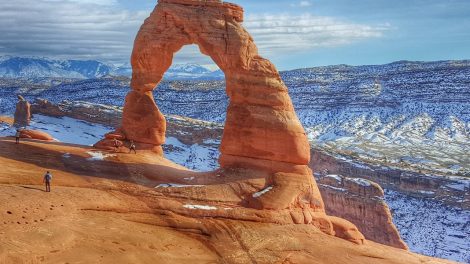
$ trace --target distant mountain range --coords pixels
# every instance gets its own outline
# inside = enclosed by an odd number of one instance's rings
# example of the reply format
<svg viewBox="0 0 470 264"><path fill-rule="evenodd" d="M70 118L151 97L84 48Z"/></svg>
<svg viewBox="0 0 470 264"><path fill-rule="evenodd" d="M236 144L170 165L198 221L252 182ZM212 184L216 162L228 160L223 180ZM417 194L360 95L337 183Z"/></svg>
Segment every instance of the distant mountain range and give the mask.
<svg viewBox="0 0 470 264"><path fill-rule="evenodd" d="M132 74L132 69L129 64L118 66L107 64L94 60L54 60L46 58L32 57L16 57L4 56L0 58L0 78L59 78L82 79L87 79L100 78L106 76L123 76L130 77ZM224 80L224 73L220 70L211 70L206 67L196 64L182 64L180 65L173 65L167 72L164 77L167 80Z"/></svg>
<svg viewBox="0 0 470 264"><path fill-rule="evenodd" d="M313 145L341 155L353 156L367 162L384 164L388 166L409 167L418 171L431 171L445 174L470 176L470 164L468 154L470 150L470 60L456 61L416 62L402 61L384 65L364 66L354 66L340 65L303 69L281 72L281 77L287 85L297 113ZM39 97L58 102L65 100L78 100L104 104L121 106L129 89L129 78L108 77L95 79L71 80L56 84L49 80L36 79L30 80L12 79L0 81L0 112L14 111L15 94L21 94L29 100ZM202 69L196 65L188 65L168 70L170 76L183 72L191 77L190 81L163 81L155 91L155 99L163 113L179 115L209 121L224 123L228 104L224 81L202 81L193 76L202 76L211 71Z"/></svg>

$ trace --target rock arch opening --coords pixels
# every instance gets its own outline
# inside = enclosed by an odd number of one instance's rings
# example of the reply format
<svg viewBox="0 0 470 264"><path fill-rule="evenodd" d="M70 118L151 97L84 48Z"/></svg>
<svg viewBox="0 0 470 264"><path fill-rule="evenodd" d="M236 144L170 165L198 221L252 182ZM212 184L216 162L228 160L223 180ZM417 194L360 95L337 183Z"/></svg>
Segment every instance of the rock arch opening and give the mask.
<svg viewBox="0 0 470 264"><path fill-rule="evenodd" d="M199 52L198 45L186 45L174 55L173 62L162 81L153 92L155 101L166 118L166 142L162 145L165 158L194 171L204 172L216 170L218 166L219 151L228 102L228 98L225 92L225 75L214 63L211 58Z"/></svg>

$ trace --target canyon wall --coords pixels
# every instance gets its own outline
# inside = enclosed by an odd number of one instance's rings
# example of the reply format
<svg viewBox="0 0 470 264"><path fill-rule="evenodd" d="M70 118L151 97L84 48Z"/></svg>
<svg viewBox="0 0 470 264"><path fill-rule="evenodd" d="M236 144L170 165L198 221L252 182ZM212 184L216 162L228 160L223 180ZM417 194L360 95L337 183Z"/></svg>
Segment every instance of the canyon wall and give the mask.
<svg viewBox="0 0 470 264"><path fill-rule="evenodd" d="M384 193L382 189L378 184L368 180L356 178L345 177L338 175L323 175L316 173L315 176L325 203L325 207L328 214L338 216L347 219L356 225L366 238L373 241L398 248L409 249L401 238L399 233L392 221L392 216L389 208L384 200Z"/></svg>
<svg viewBox="0 0 470 264"><path fill-rule="evenodd" d="M310 167L315 168L316 171L327 171L328 174L335 174L346 175L349 177L357 177L367 179L377 183L384 188L401 192L411 196L425 198L433 198L451 206L458 207L464 209L470 209L470 181L466 178L438 175L429 175L383 166L377 166L355 162L344 157L337 157L324 151L312 148L312 159L310 163Z"/></svg>

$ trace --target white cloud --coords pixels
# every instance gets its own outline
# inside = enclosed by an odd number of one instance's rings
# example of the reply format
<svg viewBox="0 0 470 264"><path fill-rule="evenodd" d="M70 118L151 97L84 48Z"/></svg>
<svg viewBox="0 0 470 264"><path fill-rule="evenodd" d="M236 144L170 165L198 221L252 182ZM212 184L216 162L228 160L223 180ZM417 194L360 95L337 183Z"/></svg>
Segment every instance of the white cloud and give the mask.
<svg viewBox="0 0 470 264"><path fill-rule="evenodd" d="M116 9L114 0L101 0L97 1L85 0L66 1L52 0L17 0L13 1L0 1L0 40L0 51L5 54L31 56L44 56L60 58L97 59L108 61L124 61L128 60L136 33L143 20L148 16L148 12L132 12Z"/></svg>
<svg viewBox="0 0 470 264"><path fill-rule="evenodd" d="M305 0L303 1L302 1L294 3L291 4L291 7L308 7L312 6L312 3L309 1Z"/></svg>
<svg viewBox="0 0 470 264"><path fill-rule="evenodd" d="M111 62L125 62L129 60L135 35L150 11L133 12L124 10L113 0L17 0L13 1L0 1L0 55L5 54L20 56L43 56L57 58L96 59ZM289 15L267 14L248 16L244 24L252 35L260 49L260 53L269 58L275 58L291 52L307 52L317 48L345 45L355 42L373 38L381 37L391 25L382 25L374 26L345 21L332 17L320 17L309 14L301 15ZM178 64L186 61L206 64L210 62L209 58L198 55L198 50L192 46L182 50L175 59Z"/></svg>
<svg viewBox="0 0 470 264"><path fill-rule="evenodd" d="M256 15L247 17L245 25L253 36L259 47L261 53L271 56L275 56L279 53L294 52L303 52L323 47L334 47L348 44L372 38L382 37L384 33L390 28L389 24L373 26L344 21L333 17L328 17L314 16L310 14L300 15Z"/></svg>

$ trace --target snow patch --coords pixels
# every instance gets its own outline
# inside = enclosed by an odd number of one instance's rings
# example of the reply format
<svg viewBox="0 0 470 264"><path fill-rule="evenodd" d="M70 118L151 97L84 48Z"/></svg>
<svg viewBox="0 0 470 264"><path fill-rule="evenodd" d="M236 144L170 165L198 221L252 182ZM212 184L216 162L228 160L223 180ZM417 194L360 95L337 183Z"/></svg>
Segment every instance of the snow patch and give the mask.
<svg viewBox="0 0 470 264"><path fill-rule="evenodd" d="M183 206L184 208L196 210L198 209L201 210L217 210L217 207L205 205L195 205L187 204Z"/></svg>
<svg viewBox="0 0 470 264"><path fill-rule="evenodd" d="M322 184L317 184L323 187L329 188L334 190L342 192L346 192L347 190L343 188L335 187L330 185Z"/></svg>
<svg viewBox="0 0 470 264"><path fill-rule="evenodd" d="M338 182L340 182L338 183L342 182L342 180L341 176L337 175L326 175L325 177L329 178L333 178L334 179Z"/></svg>
<svg viewBox="0 0 470 264"><path fill-rule="evenodd" d="M432 191L428 191L420 190L418 192L422 194L429 195L433 195L436 193Z"/></svg>
<svg viewBox="0 0 470 264"><path fill-rule="evenodd" d="M86 160L93 161L103 161L107 158L110 157L114 157L115 155L106 154L101 152L91 152L91 151L86 153L92 156Z"/></svg>
<svg viewBox="0 0 470 264"><path fill-rule="evenodd" d="M32 118L31 125L27 127L27 129L38 130L47 133L59 142L74 144L91 146L101 139L102 139L105 134L113 130L112 128L90 123L75 119L66 117L60 118L46 116L37 114ZM0 137L11 136L15 135L16 131L13 127L5 126L0 126Z"/></svg>
<svg viewBox="0 0 470 264"><path fill-rule="evenodd" d="M187 185L181 184L167 183L163 183L165 184L160 184L154 188L178 188L195 187L203 187L206 185Z"/></svg>
<svg viewBox="0 0 470 264"><path fill-rule="evenodd" d="M391 210L393 217L393 221L397 227L403 239L408 245L411 251L430 256L435 256L465 263L469 263L470 257L470 239L470 226L469 228L470 211L448 206L440 202L431 199L415 198L402 193L385 189L385 199Z"/></svg>
<svg viewBox="0 0 470 264"><path fill-rule="evenodd" d="M273 189L273 186L269 186L271 187L268 187L260 191L255 193L251 196L253 196L253 198L257 198L267 193Z"/></svg>
<svg viewBox="0 0 470 264"><path fill-rule="evenodd" d="M175 137L167 137L166 142L164 149L165 157L170 160L187 168L197 171L212 171L218 167L218 163L217 161L220 154L218 148L216 147L205 146L197 144L191 145L187 145L183 143Z"/></svg>
<svg viewBox="0 0 470 264"><path fill-rule="evenodd" d="M368 180L360 178L348 178L348 180L352 181L362 186L367 187L371 186L371 182Z"/></svg>

